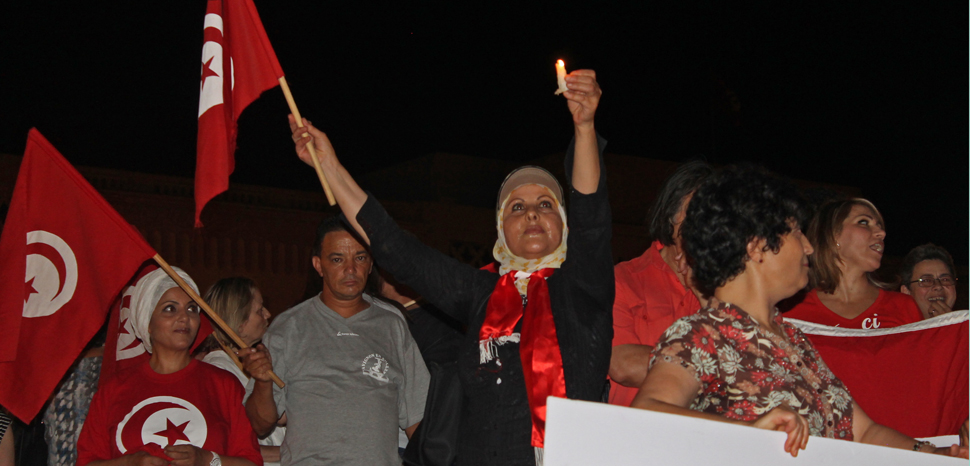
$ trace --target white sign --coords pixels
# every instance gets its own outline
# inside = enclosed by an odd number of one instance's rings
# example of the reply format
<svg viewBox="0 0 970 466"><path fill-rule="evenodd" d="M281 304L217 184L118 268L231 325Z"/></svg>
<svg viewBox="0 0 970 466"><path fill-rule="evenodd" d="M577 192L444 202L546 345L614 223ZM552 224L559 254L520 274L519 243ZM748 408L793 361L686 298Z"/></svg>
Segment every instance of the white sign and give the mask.
<svg viewBox="0 0 970 466"><path fill-rule="evenodd" d="M787 464L803 466L849 464L854 466L921 465L967 465L966 460L839 440L812 437L796 459L784 451L785 433L618 406L549 397L544 458L544 466L601 465L611 466L655 464L667 466L693 466L697 465L740 466Z"/></svg>

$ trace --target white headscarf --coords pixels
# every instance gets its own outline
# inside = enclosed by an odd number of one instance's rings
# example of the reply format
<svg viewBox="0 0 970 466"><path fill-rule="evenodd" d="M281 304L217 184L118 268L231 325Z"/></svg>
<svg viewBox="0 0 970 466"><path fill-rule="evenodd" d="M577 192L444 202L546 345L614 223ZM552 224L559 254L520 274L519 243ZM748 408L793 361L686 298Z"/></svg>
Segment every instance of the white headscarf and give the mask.
<svg viewBox="0 0 970 466"><path fill-rule="evenodd" d="M566 213L562 205L555 201L563 224L561 242L558 247L551 253L538 259L526 259L512 253L507 246L504 231L504 211L512 193L512 192L503 200L496 214L497 231L498 235L496 242L493 248L493 257L500 263L499 276L514 270L522 273L520 278L517 274L515 285L521 296L527 295L528 278L531 273L544 268L559 268L564 261L566 256L568 230ZM545 189L554 200L557 198L552 190L542 184L535 184Z"/></svg>
<svg viewBox="0 0 970 466"><path fill-rule="evenodd" d="M135 336L140 339L147 352L152 354L152 345L149 333L149 325L153 311L164 293L173 288L178 288L176 282L162 269L157 269L142 277L136 284L132 296L130 307L130 319ZM198 287L191 277L179 267L172 267L185 282L198 294Z"/></svg>

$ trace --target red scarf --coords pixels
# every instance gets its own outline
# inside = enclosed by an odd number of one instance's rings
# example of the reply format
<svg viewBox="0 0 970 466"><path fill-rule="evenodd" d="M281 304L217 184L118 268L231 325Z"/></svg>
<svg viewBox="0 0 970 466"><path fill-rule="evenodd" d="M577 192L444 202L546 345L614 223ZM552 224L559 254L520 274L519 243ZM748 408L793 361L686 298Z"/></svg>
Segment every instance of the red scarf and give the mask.
<svg viewBox="0 0 970 466"><path fill-rule="evenodd" d="M548 286L545 279L553 274L556 269L544 268L531 274L527 292L527 303L523 312L522 299L515 285L515 271L509 272L500 278L488 302L485 319L479 334L480 343L486 343L490 340L499 341L499 337L510 337L518 321L523 318L521 334L520 354L532 420L532 446L543 448L546 417L546 397L551 396L566 398L566 393L562 358L552 314Z"/></svg>

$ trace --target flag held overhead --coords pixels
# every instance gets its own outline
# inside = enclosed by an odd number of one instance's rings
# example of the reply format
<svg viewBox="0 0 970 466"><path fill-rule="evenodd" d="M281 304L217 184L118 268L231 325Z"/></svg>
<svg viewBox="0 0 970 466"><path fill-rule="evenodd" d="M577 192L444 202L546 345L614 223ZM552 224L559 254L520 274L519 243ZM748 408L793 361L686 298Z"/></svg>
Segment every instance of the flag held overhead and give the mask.
<svg viewBox="0 0 970 466"><path fill-rule="evenodd" d="M212 198L228 189L230 175L233 171L238 119L244 109L265 91L285 81L282 69L267 36L252 0L209 0L204 23L204 41L202 54L199 108L198 114L199 124L195 186L195 226L201 227L200 215L203 208ZM288 89L284 88L292 113L296 108ZM317 171L326 190L330 189L322 175L322 171Z"/></svg>
<svg viewBox="0 0 970 466"><path fill-rule="evenodd" d="M121 289L143 262L155 255L155 251L57 151L36 129L29 132L26 148L0 241L0 324L5 329L0 348L0 403L20 419L28 421L34 417L77 356L104 322L109 308Z"/></svg>

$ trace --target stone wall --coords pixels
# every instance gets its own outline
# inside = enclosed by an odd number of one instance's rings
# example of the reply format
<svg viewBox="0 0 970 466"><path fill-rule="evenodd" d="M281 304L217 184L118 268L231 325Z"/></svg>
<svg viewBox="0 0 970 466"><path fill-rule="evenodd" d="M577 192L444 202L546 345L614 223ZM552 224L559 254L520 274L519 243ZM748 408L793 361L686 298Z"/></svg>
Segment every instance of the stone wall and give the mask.
<svg viewBox="0 0 970 466"><path fill-rule="evenodd" d="M193 229L193 179L98 168L77 167L82 174L128 222L132 223L167 261L188 271L204 290L219 278L241 275L255 279L263 291L268 307L275 315L305 298L307 289L319 288L319 279L309 264L317 224L324 218L337 214L337 209L328 205L322 192L306 192L274 188L232 184L229 191L212 200L203 212L204 229ZM516 164L477 157L436 153L359 176L360 184L373 192L401 226L431 246L463 262L479 267L491 261L491 250L496 237L494 218L495 193L503 178ZM614 224L612 245L615 262L639 256L650 243L645 224L647 210L662 182L675 167L675 163L607 153L606 162ZM0 154L0 213L5 217L21 157ZM547 168L562 179L562 154L555 154L532 162ZM828 186L850 195L859 195L858 188ZM959 294L966 296L965 284ZM798 182L814 186L818 183Z"/></svg>

